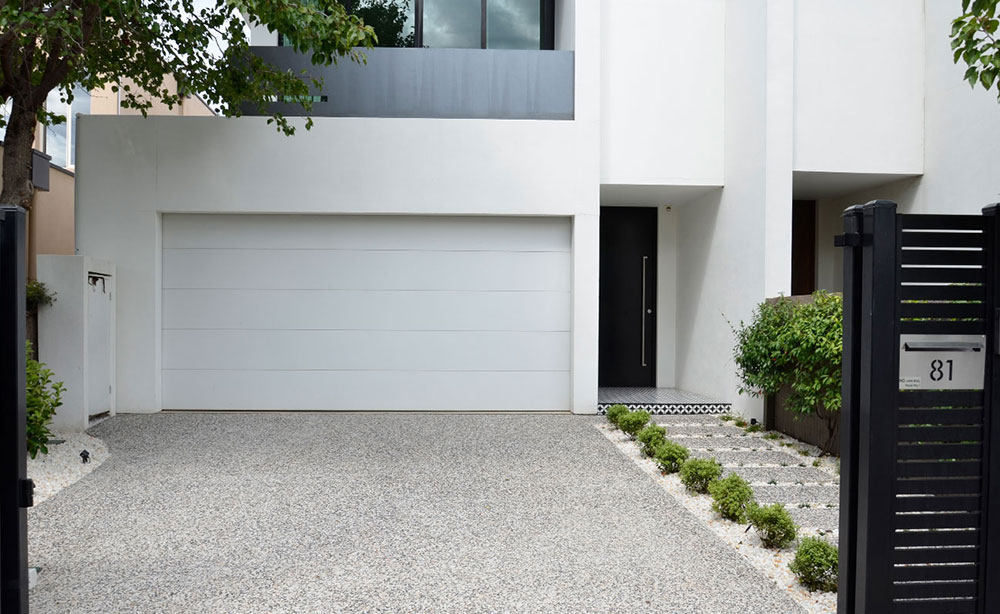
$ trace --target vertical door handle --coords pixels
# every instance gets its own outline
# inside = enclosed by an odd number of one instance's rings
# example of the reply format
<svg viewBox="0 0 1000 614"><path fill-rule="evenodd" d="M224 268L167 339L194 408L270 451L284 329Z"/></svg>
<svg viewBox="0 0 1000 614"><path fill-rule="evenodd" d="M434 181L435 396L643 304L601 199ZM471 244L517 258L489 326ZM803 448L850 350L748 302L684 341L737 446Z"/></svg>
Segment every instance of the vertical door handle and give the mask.
<svg viewBox="0 0 1000 614"><path fill-rule="evenodd" d="M642 295L641 306L641 367L647 367L646 354L646 317L647 313L646 302L646 287L647 265L648 256L642 256L642 272L641 291Z"/></svg>

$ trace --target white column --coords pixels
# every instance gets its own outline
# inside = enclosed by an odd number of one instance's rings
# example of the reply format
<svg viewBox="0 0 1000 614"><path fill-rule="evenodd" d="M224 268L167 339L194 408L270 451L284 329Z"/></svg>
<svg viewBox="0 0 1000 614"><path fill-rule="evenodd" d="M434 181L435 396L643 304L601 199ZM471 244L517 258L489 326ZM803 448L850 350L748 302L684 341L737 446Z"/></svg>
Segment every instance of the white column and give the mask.
<svg viewBox="0 0 1000 614"><path fill-rule="evenodd" d="M792 175L794 152L794 2L790 0L768 0L766 23L766 86L764 188L764 298L790 293L791 269L792 208Z"/></svg>
<svg viewBox="0 0 1000 614"><path fill-rule="evenodd" d="M668 207L660 206L658 210L657 290L657 309L656 313L657 335L656 386L661 387L676 387L676 357L677 281L677 212Z"/></svg>
<svg viewBox="0 0 1000 614"><path fill-rule="evenodd" d="M599 289L599 215L581 214L573 217L572 293L571 408L574 413L597 413L598 370L598 311Z"/></svg>

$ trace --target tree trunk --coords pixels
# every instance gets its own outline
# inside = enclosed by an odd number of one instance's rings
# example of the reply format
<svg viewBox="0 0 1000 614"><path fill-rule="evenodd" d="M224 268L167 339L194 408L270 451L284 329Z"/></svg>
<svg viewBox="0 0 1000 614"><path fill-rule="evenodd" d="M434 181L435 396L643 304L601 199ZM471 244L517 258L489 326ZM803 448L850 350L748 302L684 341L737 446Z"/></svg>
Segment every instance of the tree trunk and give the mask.
<svg viewBox="0 0 1000 614"><path fill-rule="evenodd" d="M32 152L36 123L35 109L26 109L21 102L15 99L13 103L3 143L2 176L3 187L0 193L0 203L18 205L30 211L34 185L31 181Z"/></svg>

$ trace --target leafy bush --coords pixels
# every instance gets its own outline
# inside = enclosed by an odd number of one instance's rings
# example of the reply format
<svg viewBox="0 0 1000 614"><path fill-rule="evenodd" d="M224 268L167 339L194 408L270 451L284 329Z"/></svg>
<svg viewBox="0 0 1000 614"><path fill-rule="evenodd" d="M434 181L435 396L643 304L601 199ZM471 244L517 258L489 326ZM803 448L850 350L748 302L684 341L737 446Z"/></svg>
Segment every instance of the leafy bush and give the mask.
<svg viewBox="0 0 1000 614"><path fill-rule="evenodd" d="M645 411L637 411L633 412L628 412L619 419L618 425L621 430L634 438L638 433L648 422L650 418L650 414Z"/></svg>
<svg viewBox="0 0 1000 614"><path fill-rule="evenodd" d="M744 523L747 519L747 508L753 504L754 494L749 484L740 475L732 474L723 479L709 483L708 490L713 499L712 509L718 513L724 518L735 522Z"/></svg>
<svg viewBox="0 0 1000 614"><path fill-rule="evenodd" d="M27 442L27 451L33 459L40 452L47 454L47 442L51 435L48 426L55 411L62 404L61 398L64 388L62 382L52 382L52 371L43 364L31 359L31 342L26 342L27 363L26 368Z"/></svg>
<svg viewBox="0 0 1000 614"><path fill-rule="evenodd" d="M35 311L40 306L51 306L55 299L56 293L49 290L45 284L36 280L29 280L26 285L26 307L29 312Z"/></svg>
<svg viewBox="0 0 1000 614"><path fill-rule="evenodd" d="M606 412L608 421L617 428L620 418L629 412L626 406L621 404L614 404Z"/></svg>
<svg viewBox="0 0 1000 614"><path fill-rule="evenodd" d="M747 511L750 523L754 527L764 546L769 548L780 549L785 547L792 543L796 537L797 529L788 511L779 503L766 506L751 505Z"/></svg>
<svg viewBox="0 0 1000 614"><path fill-rule="evenodd" d="M695 458L687 460L680 468L680 473L681 481L689 491L700 493L707 493L710 484L721 476L722 472L722 467L714 458L710 459Z"/></svg>
<svg viewBox="0 0 1000 614"><path fill-rule="evenodd" d="M794 559L788 566L801 584L810 590L833 592L837 591L838 573L838 548L818 537L806 537L800 543Z"/></svg>
<svg viewBox="0 0 1000 614"><path fill-rule="evenodd" d="M665 440L654 449L653 457L663 472L670 473L675 473L679 471L682 465L688 458L690 454L687 448L672 441Z"/></svg>
<svg viewBox="0 0 1000 614"><path fill-rule="evenodd" d="M637 439L643 446L643 453L647 456L653 456L657 446L665 441L666 432L666 428L662 426L654 424L649 424L638 432Z"/></svg>
<svg viewBox="0 0 1000 614"><path fill-rule="evenodd" d="M749 325L742 322L734 330L737 342L733 355L741 382L740 392L755 396L776 394L787 384L791 392L784 408L802 415L814 413L827 423L828 438L823 450L829 452L839 424L839 412L841 405L842 320L843 309L841 296L820 291L813 293L813 302L801 302L785 297L758 306Z"/></svg>

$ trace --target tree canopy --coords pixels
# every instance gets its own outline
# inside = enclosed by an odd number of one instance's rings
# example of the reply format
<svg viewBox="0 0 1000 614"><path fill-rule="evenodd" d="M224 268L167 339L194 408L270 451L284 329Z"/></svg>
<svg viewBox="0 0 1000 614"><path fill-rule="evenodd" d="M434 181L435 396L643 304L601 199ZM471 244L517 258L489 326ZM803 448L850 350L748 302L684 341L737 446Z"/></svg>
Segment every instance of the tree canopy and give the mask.
<svg viewBox="0 0 1000 614"><path fill-rule="evenodd" d="M209 0L208 4L197 6L193 0L0 0L0 103L9 104L4 143L3 173L4 183L0 202L29 206L31 194L30 161L36 121L45 124L64 120L43 107L49 93L55 89L70 103L75 85L91 90L109 85L116 91L119 83L131 82L119 91L121 106L145 112L153 105L150 93L169 106L177 105L185 93L196 92L211 106L225 116L239 116L241 105L252 105L265 115L274 99L295 100L306 114L312 106L310 93L322 83L304 74L273 66L250 53L247 23L257 23L279 33L287 45L311 56L312 63L328 65L340 58L363 61L358 49L374 45L375 31L335 0ZM286 134L294 134L295 127L280 113L270 113L269 121ZM168 75L177 80L176 92L162 85Z"/></svg>
<svg viewBox="0 0 1000 614"><path fill-rule="evenodd" d="M978 84L989 91L995 89L1000 100L1000 81L996 80L1000 72L1000 42L997 32L1000 21L997 16L999 0L962 0L963 14L953 21L951 33L951 46L954 52L953 59L955 63L962 61L968 66L964 77L973 88Z"/></svg>

